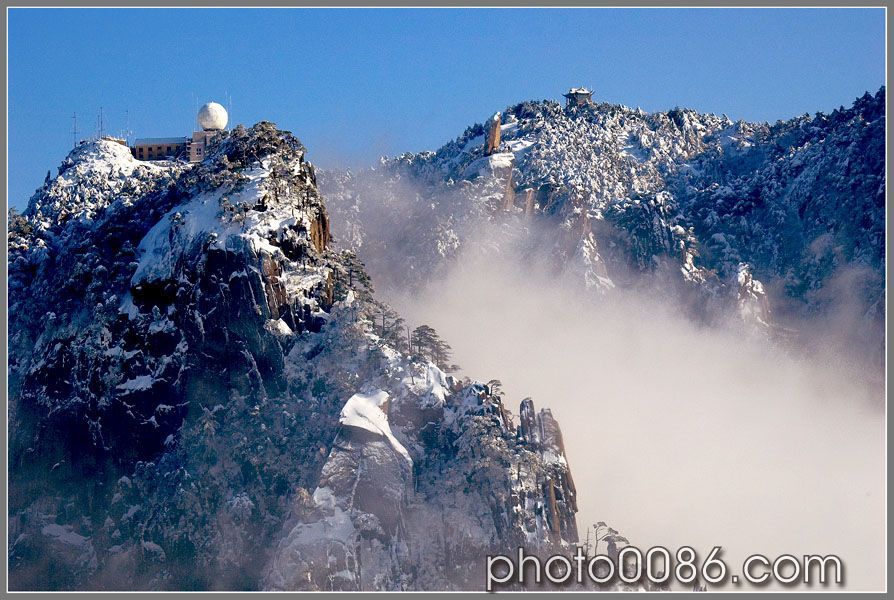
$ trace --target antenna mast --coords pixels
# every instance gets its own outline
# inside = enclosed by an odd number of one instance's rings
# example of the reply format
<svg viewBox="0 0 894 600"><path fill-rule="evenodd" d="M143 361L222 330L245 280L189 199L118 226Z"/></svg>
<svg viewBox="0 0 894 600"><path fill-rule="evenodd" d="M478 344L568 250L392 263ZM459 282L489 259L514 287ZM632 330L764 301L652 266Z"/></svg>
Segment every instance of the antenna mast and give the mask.
<svg viewBox="0 0 894 600"><path fill-rule="evenodd" d="M79 133L77 121L77 115L75 111L72 116L73 121L71 133L72 133L72 147L76 147L78 142L78 135Z"/></svg>
<svg viewBox="0 0 894 600"><path fill-rule="evenodd" d="M104 108L100 107L99 112L97 119L97 125L98 131L97 140L101 140L104 136L104 126L103 109Z"/></svg>
<svg viewBox="0 0 894 600"><path fill-rule="evenodd" d="M130 137L132 136L132 132L129 127L129 110L125 110L125 126L121 133L120 137L124 139L125 141L129 141Z"/></svg>

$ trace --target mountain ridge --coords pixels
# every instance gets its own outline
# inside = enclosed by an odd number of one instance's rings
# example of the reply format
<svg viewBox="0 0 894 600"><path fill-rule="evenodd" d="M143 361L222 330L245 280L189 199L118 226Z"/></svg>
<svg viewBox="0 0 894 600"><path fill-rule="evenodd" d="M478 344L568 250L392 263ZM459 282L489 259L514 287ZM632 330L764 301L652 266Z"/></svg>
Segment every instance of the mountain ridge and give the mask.
<svg viewBox="0 0 894 600"><path fill-rule="evenodd" d="M474 125L436 151L403 154L367 171L321 171L321 186L339 223L334 235L364 258L377 280L400 290L424 285L426 276L455 262L466 247L491 244L526 261L533 255L549 257L557 272L568 273L586 287L605 293L616 287L659 289L691 306L696 319L713 321L732 317L784 337L805 318L837 309L829 305L844 301L841 293L827 293L846 272L857 278L868 330L877 330L883 317L884 263L884 167L885 87L873 95L866 93L849 108L767 124L754 124L680 108L654 113L606 103L563 107L553 101L521 102L495 115L500 146L488 149L488 132L494 119ZM740 311L753 293L742 291L739 273L747 271L767 298ZM398 254L412 266L410 280L388 271ZM507 226L522 232L507 243L502 237Z"/></svg>

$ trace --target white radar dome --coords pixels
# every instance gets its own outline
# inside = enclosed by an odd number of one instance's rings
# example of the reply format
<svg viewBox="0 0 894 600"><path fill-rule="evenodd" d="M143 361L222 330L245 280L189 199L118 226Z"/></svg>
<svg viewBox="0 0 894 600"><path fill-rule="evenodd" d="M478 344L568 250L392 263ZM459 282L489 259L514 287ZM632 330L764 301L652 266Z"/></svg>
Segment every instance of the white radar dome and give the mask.
<svg viewBox="0 0 894 600"><path fill-rule="evenodd" d="M200 109L197 116L197 120L200 126L204 130L222 130L226 127L228 120L228 115L226 109L221 105L215 102L210 102L203 105Z"/></svg>

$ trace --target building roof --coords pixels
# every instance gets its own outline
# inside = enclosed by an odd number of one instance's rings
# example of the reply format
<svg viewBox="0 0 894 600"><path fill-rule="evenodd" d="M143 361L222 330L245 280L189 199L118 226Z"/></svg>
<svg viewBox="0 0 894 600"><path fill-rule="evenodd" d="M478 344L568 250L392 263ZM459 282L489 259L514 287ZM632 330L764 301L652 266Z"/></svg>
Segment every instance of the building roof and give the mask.
<svg viewBox="0 0 894 600"><path fill-rule="evenodd" d="M159 137L157 138L139 138L134 141L134 146L145 145L155 145L178 144L183 144L189 142L191 138L185 137Z"/></svg>
<svg viewBox="0 0 894 600"><path fill-rule="evenodd" d="M589 95L593 93L592 91L584 87L579 88L570 88L568 92L562 96L568 97L578 95Z"/></svg>

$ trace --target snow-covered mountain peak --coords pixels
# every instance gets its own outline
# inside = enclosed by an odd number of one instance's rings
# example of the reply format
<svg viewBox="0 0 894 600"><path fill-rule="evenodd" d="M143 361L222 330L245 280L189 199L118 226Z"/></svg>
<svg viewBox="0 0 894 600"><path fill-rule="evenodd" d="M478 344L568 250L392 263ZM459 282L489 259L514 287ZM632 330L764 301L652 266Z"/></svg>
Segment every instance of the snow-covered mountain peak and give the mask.
<svg viewBox="0 0 894 600"><path fill-rule="evenodd" d="M29 202L26 213L34 216L36 225L43 230L51 230L71 219L89 221L114 204L128 206L138 199L170 182L189 166L180 163L170 162L150 162L138 161L127 146L115 141L103 139L83 142L73 149L60 165L56 178L48 177L45 186L36 192Z"/></svg>

